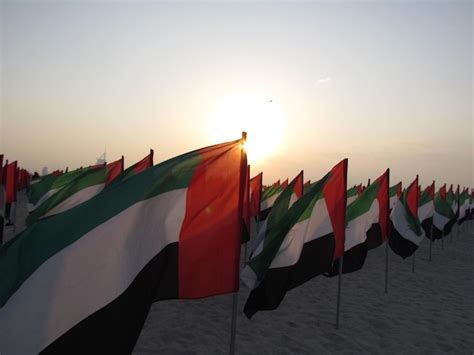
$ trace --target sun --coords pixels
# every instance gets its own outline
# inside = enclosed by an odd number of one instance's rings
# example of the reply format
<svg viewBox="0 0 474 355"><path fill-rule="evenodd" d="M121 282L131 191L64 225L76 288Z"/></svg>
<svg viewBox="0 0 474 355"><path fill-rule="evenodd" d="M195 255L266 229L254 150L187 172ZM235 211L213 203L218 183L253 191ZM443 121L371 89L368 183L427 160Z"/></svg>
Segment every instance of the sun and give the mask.
<svg viewBox="0 0 474 355"><path fill-rule="evenodd" d="M224 98L215 108L212 114L209 129L210 135L213 141L222 141L234 139L240 136L243 131L247 131L247 142L245 146L247 151L249 163L254 163L259 162L275 152L278 148L282 137L283 125L283 115L278 103L271 99L256 96L242 95L235 95Z"/></svg>

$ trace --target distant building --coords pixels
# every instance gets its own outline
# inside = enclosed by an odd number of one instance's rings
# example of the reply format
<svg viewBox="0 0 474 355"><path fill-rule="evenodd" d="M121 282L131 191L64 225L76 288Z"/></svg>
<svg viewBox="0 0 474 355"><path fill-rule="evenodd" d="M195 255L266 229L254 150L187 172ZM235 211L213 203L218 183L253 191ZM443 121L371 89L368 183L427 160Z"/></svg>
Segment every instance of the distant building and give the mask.
<svg viewBox="0 0 474 355"><path fill-rule="evenodd" d="M48 169L45 165L45 167L43 167L42 172L42 176L48 175Z"/></svg>
<svg viewBox="0 0 474 355"><path fill-rule="evenodd" d="M96 165L97 163L97 165L101 164L105 164L106 162L106 152L105 152L98 158L97 159Z"/></svg>

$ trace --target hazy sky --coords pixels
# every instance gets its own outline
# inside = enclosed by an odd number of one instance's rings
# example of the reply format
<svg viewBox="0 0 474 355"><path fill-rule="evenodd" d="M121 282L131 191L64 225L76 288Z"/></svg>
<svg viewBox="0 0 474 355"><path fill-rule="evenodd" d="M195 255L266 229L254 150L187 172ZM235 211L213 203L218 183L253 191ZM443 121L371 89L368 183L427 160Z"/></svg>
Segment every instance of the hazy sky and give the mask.
<svg viewBox="0 0 474 355"><path fill-rule="evenodd" d="M293 176L304 168L306 178L317 179L344 157L349 158L349 183L364 182L381 174L385 168L391 167L392 183L402 179L406 184L418 173L423 186L432 180L473 186L473 2L418 2L412 1L338 2L160 2L72 1L1 1L1 103L0 150L30 170L39 170L46 164L50 169L90 165L106 148L109 162L124 154L127 166L145 156L150 148L155 148L155 163L190 150L219 142L211 132L215 123L215 112L228 98L243 95L278 107L282 121L282 139L274 153L253 165L252 176L263 169L265 182ZM242 128L252 137L252 124L237 128L232 138L239 138Z"/></svg>

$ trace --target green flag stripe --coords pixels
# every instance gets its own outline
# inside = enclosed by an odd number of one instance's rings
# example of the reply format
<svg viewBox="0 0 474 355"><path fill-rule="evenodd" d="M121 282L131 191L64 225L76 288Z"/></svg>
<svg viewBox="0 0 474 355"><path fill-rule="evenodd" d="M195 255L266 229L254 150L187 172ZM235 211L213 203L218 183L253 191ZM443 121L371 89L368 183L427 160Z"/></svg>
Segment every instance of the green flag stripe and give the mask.
<svg viewBox="0 0 474 355"><path fill-rule="evenodd" d="M51 256L68 246L99 225L136 203L175 189L185 188L189 185L195 170L202 158L197 150L169 160L153 167L109 189L80 205L63 213L41 220L20 234L0 250L0 274L2 278L0 285L0 308L4 305L11 296L36 269ZM16 261L21 253L24 260L26 252L30 264L22 264L22 268L18 268Z"/></svg>
<svg viewBox="0 0 474 355"><path fill-rule="evenodd" d="M26 221L28 226L35 222L53 208L71 196L87 187L100 184L105 182L107 174L107 169L105 166L97 169L89 169L84 171L68 184L61 189L56 193L50 197L39 206L28 216Z"/></svg>
<svg viewBox="0 0 474 355"><path fill-rule="evenodd" d="M294 189L291 183L278 198L268 218L267 228L265 232L265 236L264 247L262 251L248 262L249 267L253 270L259 280L262 280L279 250L285 238L295 224L302 220L309 218L316 201L322 198L324 185L330 176L329 172L324 178L311 185L310 189L288 209L288 204ZM304 215L308 215L305 219L300 218Z"/></svg>
<svg viewBox="0 0 474 355"><path fill-rule="evenodd" d="M346 214L346 221L349 222L358 217L368 212L372 206L373 202L377 197L378 192L380 188L380 183L373 183L364 190L360 196L347 207Z"/></svg>

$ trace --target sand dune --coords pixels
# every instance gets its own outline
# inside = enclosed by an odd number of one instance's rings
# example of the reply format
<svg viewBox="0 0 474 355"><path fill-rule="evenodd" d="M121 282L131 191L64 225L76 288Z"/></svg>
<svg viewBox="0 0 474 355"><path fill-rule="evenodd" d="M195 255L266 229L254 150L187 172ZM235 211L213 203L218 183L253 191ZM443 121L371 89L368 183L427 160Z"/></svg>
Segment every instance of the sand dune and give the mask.
<svg viewBox="0 0 474 355"><path fill-rule="evenodd" d="M428 261L429 242L425 239L417 253L416 272L412 273L412 259L403 260L390 251L389 294L384 294L384 279L385 245L369 253L365 267L361 271L343 276L341 326L338 331L334 327L336 302L337 278L329 279L321 276L288 293L278 310L270 312L259 312L250 321L241 313L248 293L243 285L239 294L239 311L237 325L236 352L240 354L272 354L319 353L430 354L437 353L472 354L474 350L474 254L474 236L472 228L470 232L446 239L442 251L440 241L433 246L433 262ZM232 295L223 295L203 300L177 300L158 302L153 305L134 351L134 355L157 354L202 354L227 353L229 344ZM23 228L26 215L26 199L21 193L18 208L17 232ZM12 227L7 227L5 240L12 238Z"/></svg>

